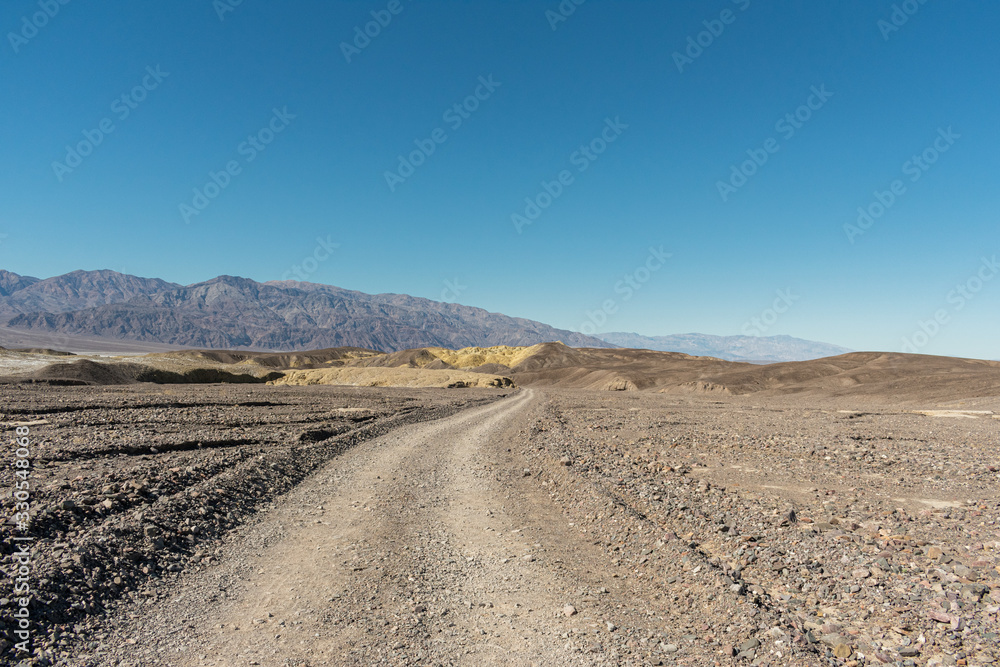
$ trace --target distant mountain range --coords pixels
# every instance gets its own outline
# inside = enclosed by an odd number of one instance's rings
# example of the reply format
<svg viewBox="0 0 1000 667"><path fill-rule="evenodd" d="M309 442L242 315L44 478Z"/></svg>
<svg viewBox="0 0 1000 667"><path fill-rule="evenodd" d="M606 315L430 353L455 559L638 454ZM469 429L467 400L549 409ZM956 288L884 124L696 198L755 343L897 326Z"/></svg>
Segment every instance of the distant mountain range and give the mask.
<svg viewBox="0 0 1000 667"><path fill-rule="evenodd" d="M9 317L16 314L40 312L63 313L97 306L124 302L138 296L146 296L181 287L180 285L157 279L148 279L119 273L111 270L89 271L78 270L64 275L42 280L28 276L22 276L0 269L0 315Z"/></svg>
<svg viewBox="0 0 1000 667"><path fill-rule="evenodd" d="M788 336L718 336L696 333L649 337L634 333L612 332L594 336L620 347L676 352L697 356L708 356L733 361L766 362L803 361L838 355L851 352L849 349L827 343L805 340Z"/></svg>
<svg viewBox="0 0 1000 667"><path fill-rule="evenodd" d="M688 334L650 337L620 332L588 336L522 318L517 318L472 307L397 294L372 295L321 284L290 281L256 282L245 278L222 276L188 286L106 270L73 272L43 280L0 270L0 324L36 337L105 339L218 349L297 350L350 346L391 352L422 347L523 346L558 340L572 347L627 347L714 357L735 361L773 362L807 360L850 352L846 348L784 336L761 337Z"/></svg>
<svg viewBox="0 0 1000 667"><path fill-rule="evenodd" d="M455 348L500 345L524 346L557 340L574 347L615 347L598 339L526 319L511 317L472 307L395 294L371 295L326 285L290 281L261 283L228 275L187 286L108 271L78 271L42 280L0 270L0 322L15 330L42 334L163 343L172 345L211 348L274 350L300 350L347 346L392 351L431 346Z"/></svg>

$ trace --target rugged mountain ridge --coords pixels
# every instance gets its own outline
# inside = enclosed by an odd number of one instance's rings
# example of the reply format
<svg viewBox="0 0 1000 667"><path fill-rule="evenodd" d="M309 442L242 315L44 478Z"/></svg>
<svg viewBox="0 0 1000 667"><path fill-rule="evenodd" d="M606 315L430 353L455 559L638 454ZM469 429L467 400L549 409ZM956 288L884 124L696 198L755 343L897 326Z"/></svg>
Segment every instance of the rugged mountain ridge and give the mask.
<svg viewBox="0 0 1000 667"><path fill-rule="evenodd" d="M124 302L137 296L150 295L181 286L158 279L143 278L108 270L88 271L78 270L66 274L42 280L34 277L22 276L6 271L0 271L0 316L10 317L21 313L63 313L108 304Z"/></svg>
<svg viewBox="0 0 1000 667"><path fill-rule="evenodd" d="M576 347L614 347L598 339L521 318L515 318L472 307L395 294L372 295L325 285L290 281L260 282L228 275L187 286L103 271L77 272L33 283L0 297L0 313L9 316L7 326L19 330L162 343L181 346L273 350L313 349L350 346L391 351L427 346L453 347L508 345L528 345L557 340Z"/></svg>
<svg viewBox="0 0 1000 667"><path fill-rule="evenodd" d="M39 281L39 279L31 276L23 276L4 270L0 269L0 296L7 296L15 292L25 288Z"/></svg>

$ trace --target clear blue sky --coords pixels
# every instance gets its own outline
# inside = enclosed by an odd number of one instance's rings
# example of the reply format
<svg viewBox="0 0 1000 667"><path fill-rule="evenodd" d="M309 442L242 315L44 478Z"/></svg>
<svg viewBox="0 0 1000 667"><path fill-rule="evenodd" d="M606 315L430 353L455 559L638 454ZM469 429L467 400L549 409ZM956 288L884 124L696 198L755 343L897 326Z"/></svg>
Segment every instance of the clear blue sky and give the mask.
<svg viewBox="0 0 1000 667"><path fill-rule="evenodd" d="M262 280L296 276L367 292L398 292L464 303L577 330L787 334L862 349L902 350L904 336L921 352L1000 359L1000 276L988 260L999 254L1000 4L912 0L895 12L891 0L788 4L780 9L760 0L691 3L588 0L563 18L559 2L278 2L219 0L177 0L169 3L105 2L8 0L0 11L3 103L0 107L0 267L44 278L77 269L106 268L188 284L226 273ZM398 156L418 150L415 140L435 148L412 173L400 169ZM544 209L530 225L513 222L541 192ZM376 36L345 50L367 23L380 18L388 25L367 27ZM227 185L200 202L211 171ZM860 206L882 214L855 230ZM745 180L731 171L756 155ZM780 289L792 297L771 312ZM82 142L86 157L66 156ZM661 245L669 260L650 258ZM559 195L549 202L542 182Z"/></svg>

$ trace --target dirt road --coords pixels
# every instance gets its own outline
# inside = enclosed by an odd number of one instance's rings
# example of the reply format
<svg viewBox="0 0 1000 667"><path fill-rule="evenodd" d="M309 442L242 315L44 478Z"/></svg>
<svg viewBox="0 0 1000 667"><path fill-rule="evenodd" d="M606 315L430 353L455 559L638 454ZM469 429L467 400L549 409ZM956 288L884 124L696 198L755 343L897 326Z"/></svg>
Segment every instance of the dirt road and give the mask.
<svg viewBox="0 0 1000 667"><path fill-rule="evenodd" d="M831 411L780 403L770 406L633 393L616 394L523 389L506 398L433 421L406 425L345 451L230 535L215 559L141 591L109 614L107 626L70 665L282 665L781 665L996 664L993 648L1000 605L994 451L993 415L951 421L909 412ZM926 504L928 498L947 499L941 507Z"/></svg>
<svg viewBox="0 0 1000 667"><path fill-rule="evenodd" d="M527 389L506 400L430 423L406 427L347 452L288 495L264 520L249 529L222 564L182 583L163 601L118 630L136 642L131 659L175 665L494 664L602 664L608 656L584 656L568 635L595 634L590 647L596 651L613 605L605 600L615 581L610 574L590 570L602 555L561 516L561 511L521 468L514 468L513 444L532 410L533 392Z"/></svg>

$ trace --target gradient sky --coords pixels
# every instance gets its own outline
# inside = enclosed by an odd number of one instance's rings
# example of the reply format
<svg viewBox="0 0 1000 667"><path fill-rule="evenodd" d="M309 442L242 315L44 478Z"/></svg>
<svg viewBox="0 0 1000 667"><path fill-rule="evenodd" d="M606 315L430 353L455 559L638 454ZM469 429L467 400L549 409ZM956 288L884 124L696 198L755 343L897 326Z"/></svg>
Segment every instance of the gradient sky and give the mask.
<svg viewBox="0 0 1000 667"><path fill-rule="evenodd" d="M758 0L690 3L588 0L563 17L559 2L368 2L177 0L168 3L7 0L0 11L3 103L0 107L0 268L44 278L77 269L109 269L188 284L226 273L264 280L298 277L367 292L397 292L473 305L574 330L634 331L651 336L681 332L787 334L862 349L903 350L986 358L1000 358L1000 280L997 274L1000 152L1000 5L991 2L863 0L775 5ZM386 182L419 141L435 149L403 182ZM545 188L559 193L529 226L512 222ZM212 173L228 185L197 203ZM859 206L880 214L856 230ZM751 156L746 183L729 178ZM180 205L208 204L186 220ZM650 259L650 247L672 254L664 263ZM368 22L376 37L352 43ZM447 111L478 92L461 114ZM772 313L779 289L790 296ZM66 156L82 141L85 157ZM719 181L740 185L720 194Z"/></svg>

